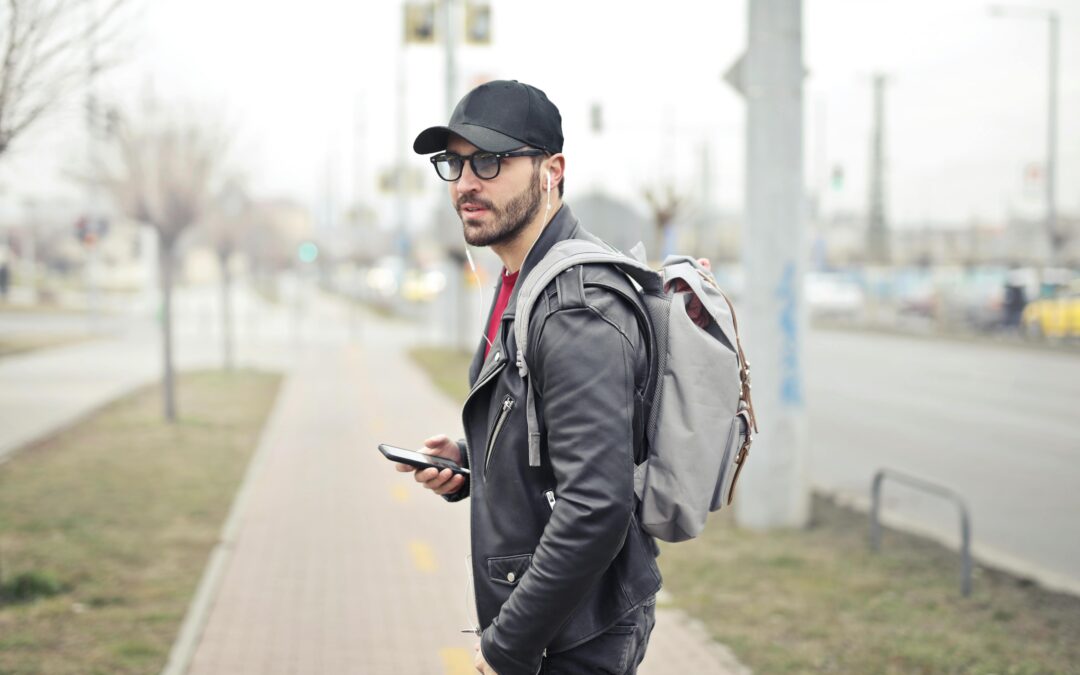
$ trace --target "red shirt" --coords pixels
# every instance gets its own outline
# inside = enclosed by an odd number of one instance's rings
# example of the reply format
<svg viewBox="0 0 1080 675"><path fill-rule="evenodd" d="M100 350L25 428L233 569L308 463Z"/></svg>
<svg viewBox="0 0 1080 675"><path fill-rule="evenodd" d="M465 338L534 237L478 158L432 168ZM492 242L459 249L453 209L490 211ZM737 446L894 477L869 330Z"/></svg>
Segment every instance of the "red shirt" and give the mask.
<svg viewBox="0 0 1080 675"><path fill-rule="evenodd" d="M485 359L490 351L490 347L496 340L503 313L507 307L509 299L515 286L520 270L512 274L508 274L504 268L502 271L502 282L497 300L493 311L491 315L487 332L487 340L485 348Z"/></svg>

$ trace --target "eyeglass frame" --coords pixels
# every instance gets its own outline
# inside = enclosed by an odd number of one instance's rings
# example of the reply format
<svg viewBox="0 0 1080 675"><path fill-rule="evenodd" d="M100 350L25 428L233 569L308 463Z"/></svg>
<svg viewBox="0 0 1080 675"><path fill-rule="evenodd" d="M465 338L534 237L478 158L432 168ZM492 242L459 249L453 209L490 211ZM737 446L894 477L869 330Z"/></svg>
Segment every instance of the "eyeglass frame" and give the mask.
<svg viewBox="0 0 1080 675"><path fill-rule="evenodd" d="M546 156L547 152L537 149L526 149L521 150L496 153L480 150L469 155L462 155L455 153L442 152L429 158L439 178L446 182L456 182L462 178L466 159L475 177L481 180L494 180L501 172L501 159L517 157ZM481 176L476 170L474 159L477 155L490 155L497 160L495 174L489 177ZM436 166L439 161L445 161L450 157L455 157L463 161L457 177L452 179L444 178Z"/></svg>

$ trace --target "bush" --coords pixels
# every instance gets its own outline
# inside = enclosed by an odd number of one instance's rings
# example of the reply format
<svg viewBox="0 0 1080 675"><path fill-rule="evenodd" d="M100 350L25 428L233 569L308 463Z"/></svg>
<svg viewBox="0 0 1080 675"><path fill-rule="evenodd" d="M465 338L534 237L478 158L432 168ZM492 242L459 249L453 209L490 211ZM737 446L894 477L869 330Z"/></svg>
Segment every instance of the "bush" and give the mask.
<svg viewBox="0 0 1080 675"><path fill-rule="evenodd" d="M44 597L49 597L65 592L65 587L51 573L34 571L20 573L11 579L0 584L0 602L9 603L25 603Z"/></svg>

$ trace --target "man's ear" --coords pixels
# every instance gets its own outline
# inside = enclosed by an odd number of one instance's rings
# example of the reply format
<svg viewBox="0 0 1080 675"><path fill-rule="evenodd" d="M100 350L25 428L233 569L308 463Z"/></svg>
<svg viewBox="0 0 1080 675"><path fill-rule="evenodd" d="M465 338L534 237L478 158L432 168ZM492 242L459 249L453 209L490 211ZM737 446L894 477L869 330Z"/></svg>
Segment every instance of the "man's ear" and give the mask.
<svg viewBox="0 0 1080 675"><path fill-rule="evenodd" d="M550 156L547 160L547 167L545 172L541 174L543 190L547 188L548 175L550 175L552 190L557 189L562 180L565 168L565 156L561 153L557 153Z"/></svg>

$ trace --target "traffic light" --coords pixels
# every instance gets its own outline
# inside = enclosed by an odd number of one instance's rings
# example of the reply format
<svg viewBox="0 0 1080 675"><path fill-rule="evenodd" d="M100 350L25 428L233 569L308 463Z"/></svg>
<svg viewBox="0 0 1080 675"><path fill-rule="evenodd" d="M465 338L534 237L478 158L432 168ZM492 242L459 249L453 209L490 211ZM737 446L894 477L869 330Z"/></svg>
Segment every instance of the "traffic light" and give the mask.
<svg viewBox="0 0 1080 675"><path fill-rule="evenodd" d="M465 40L467 44L478 45L490 45L492 40L491 19L491 8L489 4L477 2L467 2L465 18Z"/></svg>
<svg viewBox="0 0 1080 675"><path fill-rule="evenodd" d="M317 259L319 252L317 245L312 242L303 242L298 248L298 258L301 263L312 263Z"/></svg>
<svg viewBox="0 0 1080 675"><path fill-rule="evenodd" d="M409 2L404 5L404 44L434 44L436 36L436 8L434 2Z"/></svg>
<svg viewBox="0 0 1080 675"><path fill-rule="evenodd" d="M592 132L598 134L602 132L604 127L603 118L603 110L600 103L593 103L590 108L590 125Z"/></svg>
<svg viewBox="0 0 1080 675"><path fill-rule="evenodd" d="M843 189L844 179L844 171L843 166L837 165L833 167L831 175L831 183L834 191L839 191Z"/></svg>

